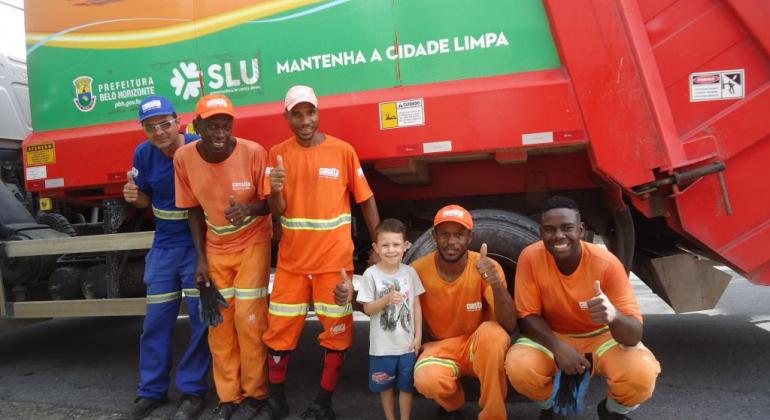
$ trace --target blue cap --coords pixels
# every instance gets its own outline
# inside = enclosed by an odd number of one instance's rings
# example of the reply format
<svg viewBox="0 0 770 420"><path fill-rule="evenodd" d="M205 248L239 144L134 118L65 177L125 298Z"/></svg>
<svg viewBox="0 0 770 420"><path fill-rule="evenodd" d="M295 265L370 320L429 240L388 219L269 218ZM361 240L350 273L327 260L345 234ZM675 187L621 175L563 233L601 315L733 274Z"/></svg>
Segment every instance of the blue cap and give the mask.
<svg viewBox="0 0 770 420"><path fill-rule="evenodd" d="M150 117L167 115L171 115L176 113L174 106L168 99L162 96L150 96L141 101L139 108L139 121L142 122Z"/></svg>

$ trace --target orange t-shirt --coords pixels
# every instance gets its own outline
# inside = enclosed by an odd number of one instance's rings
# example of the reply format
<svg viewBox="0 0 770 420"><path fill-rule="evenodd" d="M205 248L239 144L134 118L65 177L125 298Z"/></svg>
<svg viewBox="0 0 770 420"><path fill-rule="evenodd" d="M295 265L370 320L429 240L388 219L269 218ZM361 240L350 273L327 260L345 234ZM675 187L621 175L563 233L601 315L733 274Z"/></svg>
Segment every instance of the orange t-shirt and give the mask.
<svg viewBox="0 0 770 420"><path fill-rule="evenodd" d="M581 241L582 252L580 262L575 272L568 276L563 275L559 270L553 257L547 250L541 240L524 249L519 258L515 281L515 301L518 317L523 318L529 315L537 315L543 317L548 323L553 331L565 334L581 334L594 331L603 326L592 321L587 309L581 309L580 303L588 301L595 296L594 284L596 280L600 281L601 290L620 313L642 320L641 312L631 285L623 265L612 253L600 246Z"/></svg>
<svg viewBox="0 0 770 420"><path fill-rule="evenodd" d="M367 182L355 151L349 144L326 134L325 140L317 146L307 148L300 146L294 137L272 147L269 154L270 169L277 164L276 155L282 155L285 171L285 181L283 191L286 208L281 220L282 234L279 246L278 265L286 271L311 274L316 273L337 272L341 269L352 270L353 243L351 236L351 216L350 193L358 204L374 196ZM265 195L270 194L270 179L266 175L264 187Z"/></svg>
<svg viewBox="0 0 770 420"><path fill-rule="evenodd" d="M420 297L422 312L427 328L427 336L433 340L439 340L472 334L482 322L495 319L494 314L494 297L492 289L481 276L475 267L480 257L479 253L469 251L466 267L462 274L458 278L451 282L444 280L437 271L435 260L436 256L436 251L422 257L411 264L418 274L423 284L425 291ZM494 262L500 276L505 284L504 272L497 262Z"/></svg>
<svg viewBox="0 0 770 420"><path fill-rule="evenodd" d="M174 157L176 196L176 206L182 208L203 207L208 227L206 240L207 252L222 254L241 250L251 245L270 240L272 233L272 223L269 215L247 218L246 223L238 227L232 226L223 213L229 206L229 197L233 196L238 203L251 204L263 198L262 188L266 165L267 154L264 148L255 142L237 138L235 147L231 155L224 161L217 163L207 163L196 149L197 142L186 145L177 150Z"/></svg>

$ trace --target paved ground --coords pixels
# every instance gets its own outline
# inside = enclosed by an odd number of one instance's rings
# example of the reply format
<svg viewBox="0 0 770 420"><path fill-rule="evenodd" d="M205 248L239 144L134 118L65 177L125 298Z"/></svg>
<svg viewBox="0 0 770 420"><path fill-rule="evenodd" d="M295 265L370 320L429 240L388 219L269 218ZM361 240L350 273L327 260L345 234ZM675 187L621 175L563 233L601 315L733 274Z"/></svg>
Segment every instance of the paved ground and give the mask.
<svg viewBox="0 0 770 420"><path fill-rule="evenodd" d="M634 414L634 419L758 419L770 417L770 301L770 287L753 286L741 278L735 278L716 310L680 315L676 315L638 281L634 283L646 317L645 342L655 353L663 366L654 398ZM141 324L141 318L59 319L0 334L0 419L123 419L132 400L137 378L137 347ZM378 398L366 389L367 322L356 324L356 345L349 354L335 403L339 419L382 419ZM313 397L317 388L321 355L314 338L320 330L318 322L308 322L300 347L292 361L289 376L289 397L293 412L300 411ZM537 410L521 397L513 396L508 403L509 418L537 419ZM594 378L587 400L592 410L583 418L595 418L593 408L606 392L606 385L598 378ZM435 407L431 401L417 399L413 418L425 419L434 417ZM188 332L185 319L180 319L176 353L181 354L184 336ZM155 413L162 419L174 412L173 401ZM478 407L470 400L464 411L472 419ZM169 397L174 401L179 395L174 391Z"/></svg>

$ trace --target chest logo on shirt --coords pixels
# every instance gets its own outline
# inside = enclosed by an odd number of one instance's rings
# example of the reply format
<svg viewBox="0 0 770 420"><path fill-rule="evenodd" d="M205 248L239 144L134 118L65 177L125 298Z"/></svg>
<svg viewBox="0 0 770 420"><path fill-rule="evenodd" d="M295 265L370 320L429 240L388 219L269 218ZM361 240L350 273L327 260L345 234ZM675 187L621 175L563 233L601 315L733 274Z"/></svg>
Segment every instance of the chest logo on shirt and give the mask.
<svg viewBox="0 0 770 420"><path fill-rule="evenodd" d="M139 176L139 171L136 167L132 167L130 171L129 172L131 177L135 178Z"/></svg>
<svg viewBox="0 0 770 420"><path fill-rule="evenodd" d="M478 301L478 302L467 303L466 306L466 311L469 312L474 312L481 311L482 309L482 302Z"/></svg>
<svg viewBox="0 0 770 420"><path fill-rule="evenodd" d="M239 191L248 190L252 189L252 185L250 181L238 181L236 182L232 182L232 190L235 191Z"/></svg>
<svg viewBox="0 0 770 420"><path fill-rule="evenodd" d="M339 179L340 175L340 170L337 168L326 168L323 167L319 168L319 178L334 179Z"/></svg>

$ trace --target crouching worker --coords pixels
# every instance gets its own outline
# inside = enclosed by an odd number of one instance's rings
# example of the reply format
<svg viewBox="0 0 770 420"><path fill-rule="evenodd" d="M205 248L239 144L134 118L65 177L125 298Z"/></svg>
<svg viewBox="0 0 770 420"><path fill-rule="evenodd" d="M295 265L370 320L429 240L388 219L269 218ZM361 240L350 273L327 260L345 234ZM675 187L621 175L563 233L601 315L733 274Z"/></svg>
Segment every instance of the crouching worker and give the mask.
<svg viewBox="0 0 770 420"><path fill-rule="evenodd" d="M582 241L584 227L576 202L564 197L552 197L545 202L541 214L541 241L531 245L522 252L518 262L515 286L515 303L523 336L516 341L507 354L505 368L508 378L516 391L537 402L541 409L541 420L554 418L554 378L557 374L580 375L589 370L607 378L610 393L597 407L599 419L628 419L626 415L652 396L660 365L651 352L640 342L642 335L642 318L638 304L624 267L616 257L604 248Z"/></svg>
<svg viewBox="0 0 770 420"><path fill-rule="evenodd" d="M509 332L516 330L516 317L512 298L507 289L504 274L499 264L486 255L486 244L482 244L480 254L467 250L473 238L473 221L470 213L460 206L450 205L439 210L434 219L433 237L438 249L412 263L421 280L426 292L419 297L428 339L416 364L414 376L416 389L427 398L435 400L441 408L440 415L451 418L460 418L466 396L458 378L465 376L478 377L481 386L479 419L506 419L505 401L507 386L503 365L505 354L510 344Z"/></svg>

